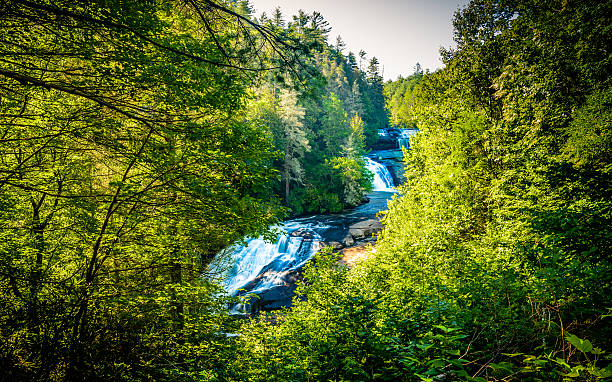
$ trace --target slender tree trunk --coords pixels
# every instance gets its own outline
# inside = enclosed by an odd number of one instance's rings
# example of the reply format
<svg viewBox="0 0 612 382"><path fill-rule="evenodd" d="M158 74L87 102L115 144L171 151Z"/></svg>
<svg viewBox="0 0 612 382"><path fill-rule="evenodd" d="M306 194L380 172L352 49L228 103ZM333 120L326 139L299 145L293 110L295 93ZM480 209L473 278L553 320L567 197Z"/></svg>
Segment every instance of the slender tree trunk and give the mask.
<svg viewBox="0 0 612 382"><path fill-rule="evenodd" d="M177 295L176 291L174 291L172 297L173 301L172 304L174 308L174 313L173 311L175 330L180 332L184 327L184 304L181 297ZM182 267L178 258L177 257L171 266L170 273L171 283L176 285L176 288L180 289L183 280L182 273Z"/></svg>
<svg viewBox="0 0 612 382"><path fill-rule="evenodd" d="M290 185L290 184L288 176L288 171L285 172L286 176L287 176L285 180L285 200L288 204L289 201Z"/></svg>
<svg viewBox="0 0 612 382"><path fill-rule="evenodd" d="M40 326L38 310L38 305L39 293L42 270L44 247L44 224L40 217L40 210L45 199L45 195L43 195L37 202L33 197L31 198L32 210L32 226L31 230L35 249L35 257L30 279L30 294L29 321L35 333L40 333Z"/></svg>
<svg viewBox="0 0 612 382"><path fill-rule="evenodd" d="M86 268L84 284L82 288L82 295L78 310L73 321L73 327L72 340L68 364L67 380L77 380L82 379L82 373L84 369L83 356L81 349L87 335L88 325L88 311L90 299L95 288L95 280L97 272L103 261L100 260L100 252L104 236L106 235L112 217L116 212L117 206L120 202L119 198L123 190L120 184L116 189L112 199L109 204L101 227L92 248L92 254L88 261ZM120 182L125 182L132 169L136 162L140 157L150 138L154 130L153 126L149 125L149 130L140 147L126 168Z"/></svg>
<svg viewBox="0 0 612 382"><path fill-rule="evenodd" d="M287 147L285 150L285 164L284 168L285 186L285 201L288 205L289 200L290 186L290 180L289 175L290 177L289 170L289 165L287 161L287 160L289 153L289 151Z"/></svg>

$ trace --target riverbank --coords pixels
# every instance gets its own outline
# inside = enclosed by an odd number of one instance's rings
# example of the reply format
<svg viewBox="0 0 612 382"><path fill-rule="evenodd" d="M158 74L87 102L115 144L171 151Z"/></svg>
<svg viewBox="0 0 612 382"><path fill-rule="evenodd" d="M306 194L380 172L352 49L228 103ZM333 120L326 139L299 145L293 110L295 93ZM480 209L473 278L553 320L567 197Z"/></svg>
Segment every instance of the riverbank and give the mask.
<svg viewBox="0 0 612 382"><path fill-rule="evenodd" d="M247 246L238 248L226 261L234 263L226 274L225 286L230 294L241 297L253 295L245 306L234 306L233 311L252 314L261 311L271 311L291 306L296 287L296 282L300 280L303 267L321 249L330 246L336 251L347 255L347 265L354 261L358 249L364 249L366 244L373 242L376 234L382 227L377 216L379 212L387 208L387 202L396 193L383 191L376 191L368 194L369 202L341 214L318 215L286 221L281 228L287 232L280 235L276 243L267 243L261 238L249 240Z"/></svg>
<svg viewBox="0 0 612 382"><path fill-rule="evenodd" d="M212 266L213 272L221 273L220 281L230 295L244 298L247 302L233 307L233 311L252 314L261 311L269 311L291 306L297 283L301 278L302 269L309 260L322 249L329 246L336 252L341 251L347 259L347 264L351 264L358 258L357 253L363 252L367 243L375 241L375 234L383 228L378 218L379 212L387 209L387 202L397 193L394 189L393 177L386 166L368 157L368 167L374 174L374 191L367 195L367 202L356 207L337 214L314 215L288 220L275 227L279 232L275 242L266 242L262 237L247 239L246 245L230 248L224 254L220 254Z"/></svg>

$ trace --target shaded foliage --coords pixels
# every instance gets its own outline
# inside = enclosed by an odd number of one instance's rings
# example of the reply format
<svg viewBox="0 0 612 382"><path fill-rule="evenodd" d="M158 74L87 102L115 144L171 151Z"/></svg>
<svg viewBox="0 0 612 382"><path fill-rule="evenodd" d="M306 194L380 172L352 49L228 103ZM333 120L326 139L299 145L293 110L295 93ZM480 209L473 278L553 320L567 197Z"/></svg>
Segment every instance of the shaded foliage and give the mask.
<svg viewBox="0 0 612 382"><path fill-rule="evenodd" d="M264 233L283 211L269 188L279 175L269 164L275 157L266 128L245 114L246 85L254 73L264 69L256 59L258 47L249 42L254 33L271 42L272 35L238 13L239 9L212 2L149 1L141 2L32 2L15 0L0 4L0 195L0 289L0 363L4 377L13 380L52 380L189 379L192 372L219 369L228 341L218 332L228 319L217 287L201 278L204 266L219 250L246 235ZM276 39L268 45L273 50L287 43Z"/></svg>
<svg viewBox="0 0 612 382"><path fill-rule="evenodd" d="M446 68L424 76L414 91L410 118L398 120L416 124L420 131L411 141L411 150L405 153L407 180L383 217L385 227L371 254L349 272L325 253L305 272L304 301L297 301L294 310L284 314L276 326L248 324L240 343L249 351L258 350L238 379L264 380L258 366L260 359L275 359L270 374L281 380L465 380L470 381L533 380L604 380L612 377L610 320L612 273L610 175L609 94L610 85L609 30L610 2L558 1L554 2L474 0L454 17L457 49L442 51ZM249 334L253 326L260 330L256 336Z"/></svg>

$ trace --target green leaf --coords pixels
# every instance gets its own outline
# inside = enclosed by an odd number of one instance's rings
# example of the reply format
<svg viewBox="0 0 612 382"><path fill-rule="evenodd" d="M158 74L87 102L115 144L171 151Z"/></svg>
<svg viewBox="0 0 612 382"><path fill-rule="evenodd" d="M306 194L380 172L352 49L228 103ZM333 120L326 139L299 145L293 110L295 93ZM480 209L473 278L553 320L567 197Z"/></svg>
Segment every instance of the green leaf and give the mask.
<svg viewBox="0 0 612 382"><path fill-rule="evenodd" d="M561 374L565 377L573 378L581 376L580 375L579 371L573 370L571 372L566 374Z"/></svg>
<svg viewBox="0 0 612 382"><path fill-rule="evenodd" d="M489 366L491 368L494 370L499 370L506 371L510 373L514 372L513 371L512 366L514 366L510 363L505 362L502 362L498 363L490 363Z"/></svg>
<svg viewBox="0 0 612 382"><path fill-rule="evenodd" d="M482 377L473 377L469 378L468 376L468 381L479 382L487 382L487 379Z"/></svg>
<svg viewBox="0 0 612 382"><path fill-rule="evenodd" d="M433 344L416 344L416 345L419 349L427 351L425 350L427 350L433 346Z"/></svg>
<svg viewBox="0 0 612 382"><path fill-rule="evenodd" d="M446 362L442 359L435 359L431 361L429 361L429 365L435 368L444 368L442 367L446 366Z"/></svg>
<svg viewBox="0 0 612 382"><path fill-rule="evenodd" d="M610 367L603 369L588 370L591 374L597 377L605 379L606 378L612 377L612 368L608 368Z"/></svg>
<svg viewBox="0 0 612 382"><path fill-rule="evenodd" d="M571 369L571 368L563 359L559 358L555 358L554 362L560 365L564 366L569 369Z"/></svg>
<svg viewBox="0 0 612 382"><path fill-rule="evenodd" d="M591 351L592 354L596 355L600 355L605 353L606 352L601 349L596 347L594 347Z"/></svg>
<svg viewBox="0 0 612 382"><path fill-rule="evenodd" d="M446 333L449 333L458 330L457 328L448 328L442 325L435 325L433 326L439 329L440 329Z"/></svg>
<svg viewBox="0 0 612 382"><path fill-rule="evenodd" d="M591 341L581 339L578 337L574 335L569 335L565 337L567 341L579 350L584 353L589 352L594 348L590 342Z"/></svg>

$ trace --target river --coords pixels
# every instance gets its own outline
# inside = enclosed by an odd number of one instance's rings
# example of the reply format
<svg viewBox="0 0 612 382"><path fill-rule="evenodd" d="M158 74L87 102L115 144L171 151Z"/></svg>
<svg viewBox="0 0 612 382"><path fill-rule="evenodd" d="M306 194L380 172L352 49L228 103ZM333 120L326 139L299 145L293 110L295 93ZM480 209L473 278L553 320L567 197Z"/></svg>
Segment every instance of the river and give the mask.
<svg viewBox="0 0 612 382"><path fill-rule="evenodd" d="M253 312L261 310L272 310L291 305L295 289L295 283L299 278L299 271L322 247L323 243L343 243L350 247L352 239L349 234L349 226L360 221L375 219L378 212L387 208L387 202L395 193L392 175L384 165L370 158L366 158L368 168L374 175L373 192L367 195L369 202L339 214L317 215L289 220L275 227L279 232L275 243L266 242L262 237L247 239L245 245L231 247L217 257L211 266L212 274L217 274L222 285L231 296L244 296L255 293L258 298L252 298L250 304L233 306L235 312Z"/></svg>

